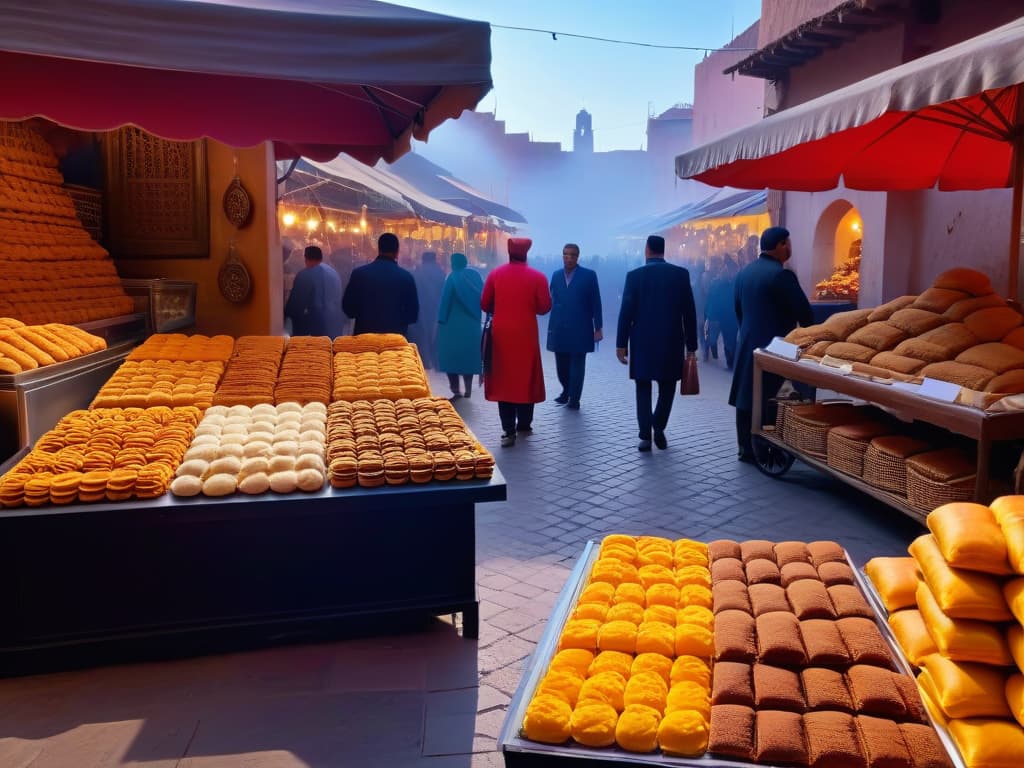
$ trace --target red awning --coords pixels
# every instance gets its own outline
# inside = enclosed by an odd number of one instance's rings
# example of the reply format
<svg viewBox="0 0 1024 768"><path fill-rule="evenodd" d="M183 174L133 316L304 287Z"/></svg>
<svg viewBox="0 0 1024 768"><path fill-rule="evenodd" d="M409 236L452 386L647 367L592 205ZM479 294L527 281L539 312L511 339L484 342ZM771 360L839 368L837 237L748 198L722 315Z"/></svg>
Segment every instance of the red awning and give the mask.
<svg viewBox="0 0 1024 768"><path fill-rule="evenodd" d="M1024 17L994 30L779 113L675 158L677 175L713 185L753 189L769 188L798 191L818 191L836 188L841 179L847 188L869 190L907 190L932 188L959 190L1006 187L1014 185L1014 145L1024 131L1024 115L1020 85L1024 80L1024 22Z"/></svg>
<svg viewBox="0 0 1024 768"><path fill-rule="evenodd" d="M0 120L18 120L39 116L79 130L106 131L131 123L170 140L190 140L209 137L239 148L274 140L280 157L303 155L325 160L343 151L367 163L395 159L407 150L412 136L423 140L436 125L474 107L491 88L489 26L485 23L458 19L368 0L206 0L197 3L174 0L11 0L0 5Z"/></svg>

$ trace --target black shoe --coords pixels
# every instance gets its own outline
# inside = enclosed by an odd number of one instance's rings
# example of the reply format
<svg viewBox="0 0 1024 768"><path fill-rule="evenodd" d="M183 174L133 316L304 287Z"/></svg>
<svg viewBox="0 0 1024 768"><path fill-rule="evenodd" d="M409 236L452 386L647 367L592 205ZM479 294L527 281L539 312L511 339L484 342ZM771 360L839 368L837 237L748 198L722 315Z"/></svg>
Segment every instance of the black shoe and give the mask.
<svg viewBox="0 0 1024 768"><path fill-rule="evenodd" d="M663 431L655 431L653 435L653 442L658 448L662 450L667 449L668 445L665 435Z"/></svg>
<svg viewBox="0 0 1024 768"><path fill-rule="evenodd" d="M638 441L637 450L641 452L651 452L651 441L647 439L642 439Z"/></svg>
<svg viewBox="0 0 1024 768"><path fill-rule="evenodd" d="M520 426L516 428L516 432L520 434L527 435L532 434L533 430L531 426Z"/></svg>
<svg viewBox="0 0 1024 768"><path fill-rule="evenodd" d="M580 410L580 405L579 401L571 401L566 405L567 409L572 410Z"/></svg>
<svg viewBox="0 0 1024 768"><path fill-rule="evenodd" d="M511 447L515 445L516 439L516 433L506 433L501 436L500 443L501 447Z"/></svg>
<svg viewBox="0 0 1024 768"><path fill-rule="evenodd" d="M560 405L564 405L568 403L569 399L568 394L563 393L553 399L554 402Z"/></svg>

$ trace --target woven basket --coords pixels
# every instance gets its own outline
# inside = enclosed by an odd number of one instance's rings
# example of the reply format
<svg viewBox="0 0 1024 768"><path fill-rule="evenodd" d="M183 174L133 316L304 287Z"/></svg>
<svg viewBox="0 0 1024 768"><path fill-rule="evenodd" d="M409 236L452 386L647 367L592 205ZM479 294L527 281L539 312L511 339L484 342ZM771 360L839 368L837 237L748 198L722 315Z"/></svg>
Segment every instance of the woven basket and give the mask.
<svg viewBox="0 0 1024 768"><path fill-rule="evenodd" d="M791 407L785 417L783 439L788 444L801 452L820 459L827 459L827 438L829 430L837 426L862 421L867 418L869 409L857 407L844 403L829 405L804 405Z"/></svg>
<svg viewBox="0 0 1024 768"><path fill-rule="evenodd" d="M873 438L893 433L890 426L880 422L869 421L861 423L846 425L841 425L830 430L827 436L827 464L834 469L858 477L863 477L865 452Z"/></svg>
<svg viewBox="0 0 1024 768"><path fill-rule="evenodd" d="M927 451L931 448L926 442L907 436L889 436L872 439L865 452L863 464L863 479L872 486L906 496L907 490L906 458Z"/></svg>
<svg viewBox="0 0 1024 768"><path fill-rule="evenodd" d="M969 501L973 499L975 492L976 474L947 481L933 480L911 465L907 465L906 472L907 501L910 505L925 513L929 513L938 507L951 502Z"/></svg>

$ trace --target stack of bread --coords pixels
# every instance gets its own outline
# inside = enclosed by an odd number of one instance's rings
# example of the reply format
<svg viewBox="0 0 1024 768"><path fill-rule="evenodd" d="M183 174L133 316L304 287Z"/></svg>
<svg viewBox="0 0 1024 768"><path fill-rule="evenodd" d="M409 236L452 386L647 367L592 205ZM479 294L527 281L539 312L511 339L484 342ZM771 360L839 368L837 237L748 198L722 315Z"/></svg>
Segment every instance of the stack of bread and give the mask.
<svg viewBox="0 0 1024 768"><path fill-rule="evenodd" d="M561 634L557 651L527 708L522 730L527 739L548 743L574 742L589 747L618 747L632 752L647 753L660 749L664 754L700 757L707 748L710 712L711 660L714 645L711 582L706 545L685 539L675 541L650 536L635 537L615 534L605 538L586 585Z"/></svg>
<svg viewBox="0 0 1024 768"><path fill-rule="evenodd" d="M205 362L189 362L165 360L126 360L115 373L103 386L92 402L89 408L115 407L187 406L192 405L204 410L212 404L214 393L224 372L224 363L219 361Z"/></svg>
<svg viewBox="0 0 1024 768"><path fill-rule="evenodd" d="M1010 767L1024 764L1024 627L1024 530L1024 496L1009 496L996 499L990 507L969 503L951 503L935 509L926 519L931 533L918 538L910 545L910 558L875 558L864 567L889 613L889 623L908 660L920 669L918 685L931 714L947 727L968 768Z"/></svg>
<svg viewBox="0 0 1024 768"><path fill-rule="evenodd" d="M325 405L329 404L331 398L332 372L332 347L330 337L290 337L285 351L274 392L274 401L278 404L286 402L296 402L302 404L317 402Z"/></svg>
<svg viewBox="0 0 1024 768"><path fill-rule="evenodd" d="M214 404L227 406L242 405L252 406L274 402L274 394L285 346L285 338L272 336L244 336L237 339L234 356L229 360L223 379L214 397Z"/></svg>
<svg viewBox="0 0 1024 768"><path fill-rule="evenodd" d="M831 315L824 323L794 330L785 339L799 345L807 357L827 357L854 364L855 372L887 378L927 377L957 384L970 392L988 393L980 402L987 404L1003 396L1024 392L1024 318L994 291L988 278L981 272L957 267L938 276L933 286L918 296L903 296L874 309L863 309Z"/></svg>
<svg viewBox="0 0 1024 768"><path fill-rule="evenodd" d="M158 360L190 362L213 361L227 362L233 356L235 341L231 336L221 335L210 337L199 334L192 335L178 334L153 334L127 356L128 361Z"/></svg>
<svg viewBox="0 0 1024 768"><path fill-rule="evenodd" d="M165 492L193 436L202 413L195 407L157 408L116 408L73 411L39 439L29 454L0 479L0 505L6 507L35 506L76 502L121 501L135 497L141 499L153 498Z"/></svg>
<svg viewBox="0 0 1024 768"><path fill-rule="evenodd" d="M17 319L0 317L0 374L14 374L65 361L105 349L105 340L76 327L57 323L27 326Z"/></svg>
<svg viewBox="0 0 1024 768"><path fill-rule="evenodd" d="M0 123L0 275L0 316L11 316L29 324L80 323L134 312L134 301L126 295L109 254L94 241L78 219L72 199L64 188L55 153L42 137L21 123Z"/></svg>
<svg viewBox="0 0 1024 768"><path fill-rule="evenodd" d="M419 398L415 400L337 401L328 408L328 442L327 457L331 484L338 488L359 486L368 487L452 480L465 480L491 477L494 466L494 459L468 432L464 423L449 402L442 398Z"/></svg>
<svg viewBox="0 0 1024 768"><path fill-rule="evenodd" d="M336 351L334 362L334 376L333 399L347 401L387 399L391 400L429 397L430 391L424 368L415 345L407 343L403 346L397 346L376 351L351 352L347 351ZM335 344L342 339L347 337L339 337Z"/></svg>
<svg viewBox="0 0 1024 768"><path fill-rule="evenodd" d="M276 406L265 403L256 405L214 406L209 408L195 431L195 436L179 467L170 489L176 496L226 496L238 491L249 494L260 494L265 492L290 493L298 490L310 492L321 490L325 480L326 405L314 402L304 406L290 402Z"/></svg>

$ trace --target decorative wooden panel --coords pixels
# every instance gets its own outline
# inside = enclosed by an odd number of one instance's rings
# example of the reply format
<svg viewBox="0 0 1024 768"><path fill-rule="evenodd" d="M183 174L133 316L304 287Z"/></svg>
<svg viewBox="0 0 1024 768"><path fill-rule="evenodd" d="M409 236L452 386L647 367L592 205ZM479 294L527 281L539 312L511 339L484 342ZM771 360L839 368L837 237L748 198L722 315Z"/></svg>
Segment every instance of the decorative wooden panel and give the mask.
<svg viewBox="0 0 1024 768"><path fill-rule="evenodd" d="M186 257L209 257L209 215L205 142L174 142L165 140L134 127L126 127L105 135L104 144L108 201L107 212L110 251L118 258Z"/></svg>

